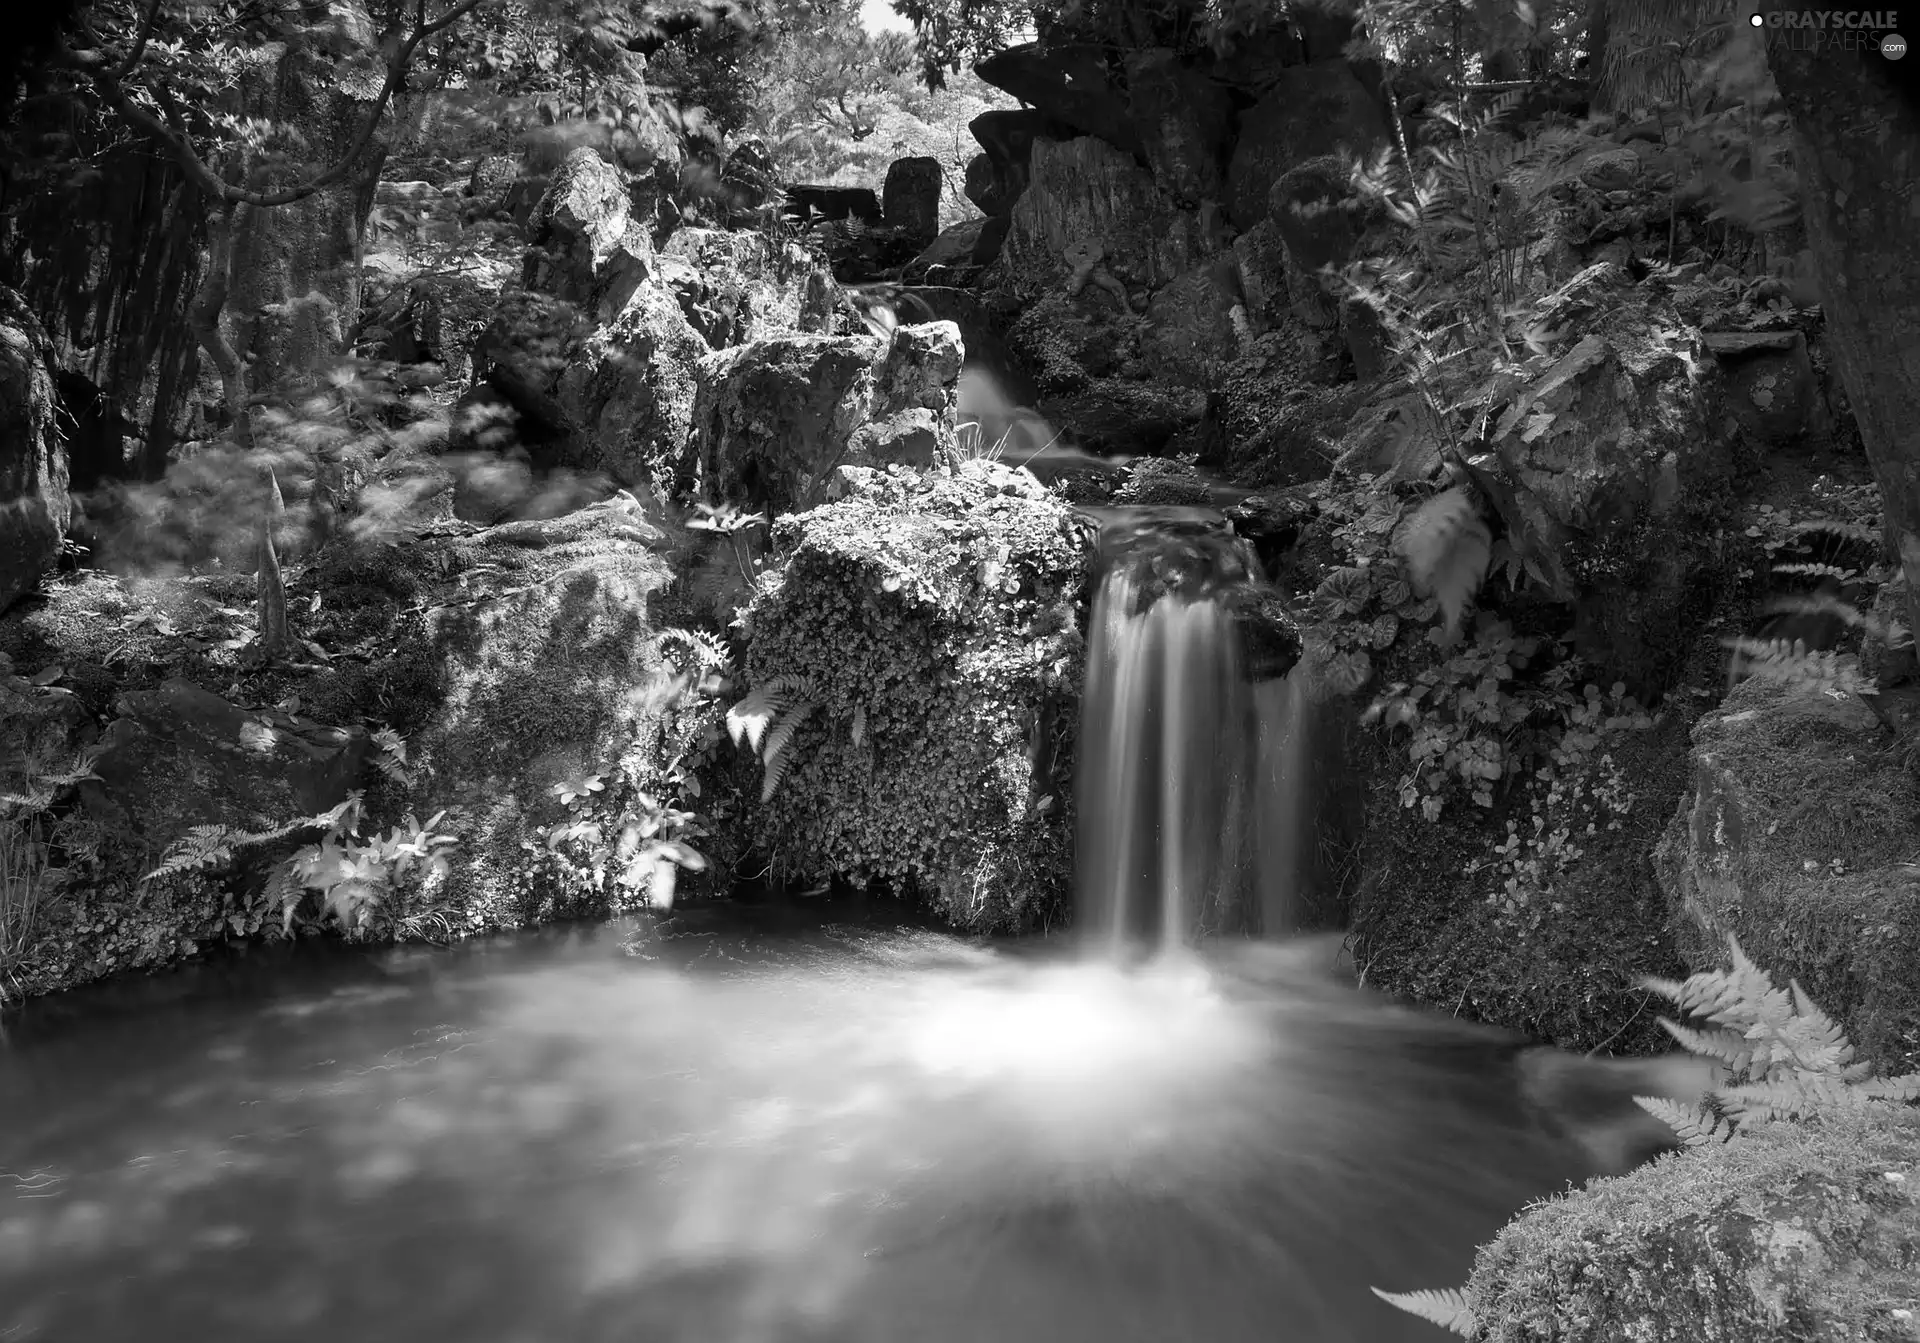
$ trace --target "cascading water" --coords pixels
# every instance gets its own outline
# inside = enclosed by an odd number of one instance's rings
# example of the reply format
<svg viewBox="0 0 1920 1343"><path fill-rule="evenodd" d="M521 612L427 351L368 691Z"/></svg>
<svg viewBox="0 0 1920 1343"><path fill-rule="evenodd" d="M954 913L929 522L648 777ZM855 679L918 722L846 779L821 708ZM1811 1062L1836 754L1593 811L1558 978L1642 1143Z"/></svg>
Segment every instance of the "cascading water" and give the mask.
<svg viewBox="0 0 1920 1343"><path fill-rule="evenodd" d="M1291 679L1268 675L1257 682L1244 638L1243 606L1257 576L1252 556L1203 516L1162 511L1130 514L1110 524L1103 538L1105 572L1090 618L1077 776L1076 917L1091 944L1104 952L1169 951L1209 936L1284 933L1295 927L1291 896L1296 864L1300 690Z"/></svg>

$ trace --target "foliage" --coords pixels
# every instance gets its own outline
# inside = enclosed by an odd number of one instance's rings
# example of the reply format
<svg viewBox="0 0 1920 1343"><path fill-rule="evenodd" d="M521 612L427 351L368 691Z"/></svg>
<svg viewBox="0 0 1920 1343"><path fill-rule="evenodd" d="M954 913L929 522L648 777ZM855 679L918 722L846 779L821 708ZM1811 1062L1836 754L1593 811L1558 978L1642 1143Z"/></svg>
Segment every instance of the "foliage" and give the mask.
<svg viewBox="0 0 1920 1343"><path fill-rule="evenodd" d="M1429 1289L1406 1293L1390 1293L1371 1287L1373 1294L1395 1307L1426 1320L1461 1337L1473 1338L1478 1330L1477 1318L1464 1291L1458 1288Z"/></svg>
<svg viewBox="0 0 1920 1343"><path fill-rule="evenodd" d="M43 906L68 886L69 872L59 861L62 833L53 808L64 792L92 775L93 752L87 750L64 762L32 757L10 762L0 779L0 857L0 977L13 977L33 945L37 917ZM0 983L0 1002L5 998L4 983Z"/></svg>
<svg viewBox="0 0 1920 1343"><path fill-rule="evenodd" d="M726 714L727 731L736 748L750 747L760 758L764 772L761 802L769 801L794 760L788 749L797 730L821 706L817 694L805 678L781 674L759 684ZM864 706L858 706L849 733L857 738L864 733Z"/></svg>
<svg viewBox="0 0 1920 1343"><path fill-rule="evenodd" d="M1484 580L1491 556L1491 536L1467 492L1457 486L1434 496L1412 513L1396 540L1416 592L1436 598L1443 616L1445 635L1450 639L1458 632L1467 604Z"/></svg>
<svg viewBox="0 0 1920 1343"><path fill-rule="evenodd" d="M586 888L610 897L616 905L627 899L643 899L653 909L668 909L675 901L679 869L698 872L708 869L708 858L691 843L708 832L693 804L702 797L701 771L710 760L721 734L712 714L733 670L731 655L718 639L700 630L668 628L656 635L656 647L680 650L680 663L669 662L641 692L653 711L674 711L685 721L678 737L688 744L656 771L631 752L623 752L612 768L563 780L551 790L567 811L566 819L545 828L540 843L548 856L559 859Z"/></svg>
<svg viewBox="0 0 1920 1343"><path fill-rule="evenodd" d="M1672 1125L1687 1147L1707 1146L1767 1120L1800 1118L1878 1101L1912 1102L1920 1099L1920 1073L1876 1080L1868 1064L1854 1061L1854 1048L1838 1025L1809 999L1795 980L1784 991L1746 957L1735 938L1729 935L1730 968L1700 972L1681 982L1653 979L1645 985L1703 1024L1692 1027L1662 1018L1662 1024L1687 1050L1720 1064L1724 1081L1695 1109L1638 1097L1642 1107Z"/></svg>
<svg viewBox="0 0 1920 1343"><path fill-rule="evenodd" d="M297 919L303 927L320 927L330 917L351 936L366 931L375 915L388 907L392 893L411 878L436 879L445 875L452 836L435 832L445 813L437 813L423 823L410 814L383 833L362 837L363 793L358 789L330 810L253 833L219 823L195 826L169 846L158 864L144 875L143 882L231 868L247 851L273 848L291 837L318 830L320 836L274 864L265 885L239 902L227 915L228 932L239 937L259 932L270 915L279 915L282 935L292 934ZM383 774L404 786L409 780L404 739L389 729L380 729L374 736L376 765ZM312 908L305 907L307 892L317 897Z"/></svg>

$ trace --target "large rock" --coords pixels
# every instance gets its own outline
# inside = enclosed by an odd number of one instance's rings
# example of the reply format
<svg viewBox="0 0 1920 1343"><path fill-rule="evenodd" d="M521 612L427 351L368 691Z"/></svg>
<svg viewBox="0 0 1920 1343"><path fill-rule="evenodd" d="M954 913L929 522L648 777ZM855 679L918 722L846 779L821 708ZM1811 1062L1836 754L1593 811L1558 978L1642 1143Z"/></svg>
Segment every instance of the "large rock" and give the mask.
<svg viewBox="0 0 1920 1343"><path fill-rule="evenodd" d="M71 518L67 456L55 423L56 407L52 347L46 333L18 293L0 285L0 612L35 586L57 558Z"/></svg>
<svg viewBox="0 0 1920 1343"><path fill-rule="evenodd" d="M1911 870L1913 817L1920 812L1920 789L1910 771L1884 751L1884 735L1875 716L1855 699L1803 693L1755 678L1743 682L1692 731L1692 784L1655 851L1656 870L1669 900L1679 947L1697 970L1721 964L1728 933L1779 982L1794 978L1846 1027L1864 1056L1892 1074L1920 1067L1920 877Z"/></svg>
<svg viewBox="0 0 1920 1343"><path fill-rule="evenodd" d="M788 743L792 767L745 835L780 857L784 878L880 879L964 927L983 931L1043 926L1062 910L1070 871L1074 705L1081 655L1073 606L1086 580L1087 544L1067 509L1029 476L990 462L970 462L949 477L843 470L840 501L775 524L778 567L743 616L750 683L781 675L806 677L818 706Z"/></svg>
<svg viewBox="0 0 1920 1343"><path fill-rule="evenodd" d="M966 174L965 193L990 218L1008 215L1025 188L1028 178L1032 147L1037 137L1060 140L1076 138L1072 130L1050 121L1044 114L1030 109L996 109L981 113L969 122L969 130L984 152L969 162Z"/></svg>
<svg viewBox="0 0 1920 1343"><path fill-rule="evenodd" d="M902 230L923 249L940 233L940 206L943 183L943 169L938 159L927 156L914 156L893 161L888 168L883 185L882 207L885 224Z"/></svg>
<svg viewBox="0 0 1920 1343"><path fill-rule="evenodd" d="M1045 47L1035 42L1002 50L976 63L975 72L983 81L1010 94L1045 117L1084 136L1097 136L1129 155L1141 153L1142 144L1129 113L1127 98L1110 84L1104 49L1089 45Z"/></svg>
<svg viewBox="0 0 1920 1343"><path fill-rule="evenodd" d="M620 484L665 498L691 484L687 437L693 403L696 362L710 351L675 299L656 283L641 287L609 324L598 326L569 302L521 289L504 295L493 319L475 345L476 392L490 392L511 406L523 422L507 442L479 440L477 446L498 450L519 443L541 464L604 472Z"/></svg>
<svg viewBox="0 0 1920 1343"><path fill-rule="evenodd" d="M529 247L524 260L523 286L592 309L602 321L619 311L655 268L650 230L634 217L626 176L592 148L581 147L568 154L527 224Z"/></svg>
<svg viewBox="0 0 1920 1343"><path fill-rule="evenodd" d="M709 498L780 513L821 503L837 467L902 461L928 466L952 452L954 387L964 355L953 323L900 326L885 340L870 336L781 336L708 355L701 363L699 393L694 407L691 450L697 457L701 491Z"/></svg>
<svg viewBox="0 0 1920 1343"><path fill-rule="evenodd" d="M1920 1340L1914 1317L1914 1246L1920 1243L1920 1111L1883 1104L1856 1115L1835 1112L1813 1123L1772 1123L1724 1146L1672 1157L1529 1208L1480 1252L1467 1293L1481 1327L1474 1337L1496 1343L1551 1339L1571 1343L1765 1343Z"/></svg>
<svg viewBox="0 0 1920 1343"><path fill-rule="evenodd" d="M1184 208L1197 208L1203 201L1219 201L1223 189L1226 154L1235 129L1231 94L1173 51L1161 48L1129 53L1126 62L1130 116L1148 164L1162 192Z"/></svg>
<svg viewBox="0 0 1920 1343"><path fill-rule="evenodd" d="M97 777L81 786L89 816L118 835L162 850L194 826L217 824L253 832L273 830L295 819L326 812L359 784L369 745L365 729L332 727L282 710L246 711L184 678L175 677L155 689L122 695L119 716L105 731L93 769Z"/></svg>
<svg viewBox="0 0 1920 1343"><path fill-rule="evenodd" d="M1271 188L1287 170L1306 160L1334 153L1366 155L1391 141L1391 128L1384 107L1345 60L1331 60L1283 70L1271 93L1241 115L1236 146L1228 166L1226 208L1236 227L1250 229L1268 214Z"/></svg>
<svg viewBox="0 0 1920 1343"><path fill-rule="evenodd" d="M1069 251L1097 247L1104 250L1103 268L1129 290L1153 290L1190 270L1215 250L1195 213L1174 209L1160 193L1151 174L1138 166L1131 156L1101 139L1085 137L1062 143L1040 139L1032 145L1031 181L1014 205L1008 236L982 283L1025 302L1065 286L1075 270Z"/></svg>
<svg viewBox="0 0 1920 1343"><path fill-rule="evenodd" d="M762 231L681 228L661 251L659 276L675 296L691 325L714 350L777 335L802 331L824 331L816 291L837 289L830 274L814 252L793 242L778 242Z"/></svg>

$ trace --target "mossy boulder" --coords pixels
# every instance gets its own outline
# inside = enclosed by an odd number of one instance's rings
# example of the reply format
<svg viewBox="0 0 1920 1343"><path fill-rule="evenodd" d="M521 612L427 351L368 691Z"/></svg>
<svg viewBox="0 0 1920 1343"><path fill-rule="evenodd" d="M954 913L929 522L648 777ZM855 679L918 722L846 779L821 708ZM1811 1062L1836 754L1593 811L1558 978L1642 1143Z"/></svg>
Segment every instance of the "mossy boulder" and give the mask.
<svg viewBox="0 0 1920 1343"><path fill-rule="evenodd" d="M1920 784L1873 714L1856 699L1806 693L1755 678L1742 683L1692 730L1691 782L1662 837L1654 860L1671 909L1677 945L1696 970L1718 964L1728 933L1781 980L1792 978L1844 1025L1864 1056L1891 1074L1920 1067L1920 874L1911 867L1915 818L1920 815Z"/></svg>
<svg viewBox="0 0 1920 1343"><path fill-rule="evenodd" d="M444 884L407 897L439 909L454 933L485 931L605 908L604 898L572 884L541 856L541 829L564 818L556 783L617 770L642 780L656 779L669 754L672 719L644 693L663 663L654 637L653 602L672 579L659 534L630 495L624 494L553 520L515 522L482 530L447 523L408 545L327 556L316 579L336 609L329 635L371 655L365 663L340 659L303 690L308 710L341 721L376 711L407 738L413 780L401 802L421 817L446 810L440 827L460 841Z"/></svg>
<svg viewBox="0 0 1920 1343"><path fill-rule="evenodd" d="M1593 1181L1586 1189L1532 1207L1480 1251L1468 1290L1482 1343L1835 1343L1845 1340L1920 1341L1920 1298L1920 1110L1889 1105L1798 1124L1776 1122L1720 1147L1668 1156L1621 1178Z"/></svg>
<svg viewBox="0 0 1920 1343"><path fill-rule="evenodd" d="M844 498L775 524L776 563L742 617L749 684L759 686L778 676L801 678L815 705L785 747L792 761L767 804L748 808L745 832L778 858L783 877L886 881L964 928L982 931L1044 926L1061 910L1067 891L1072 829L1068 787L1083 648L1080 630L1088 567L1087 538L1068 510L1025 473L976 461L943 476L852 468L840 472Z"/></svg>

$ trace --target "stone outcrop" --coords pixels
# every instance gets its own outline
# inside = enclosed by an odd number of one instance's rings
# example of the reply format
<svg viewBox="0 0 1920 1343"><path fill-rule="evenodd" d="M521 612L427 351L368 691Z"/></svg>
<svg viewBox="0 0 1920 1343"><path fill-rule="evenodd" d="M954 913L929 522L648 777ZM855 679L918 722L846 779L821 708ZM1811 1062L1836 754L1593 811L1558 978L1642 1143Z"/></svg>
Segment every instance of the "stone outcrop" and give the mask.
<svg viewBox="0 0 1920 1343"><path fill-rule="evenodd" d="M1130 53L1125 63L1131 124L1149 167L1162 192L1184 208L1197 208L1204 201L1219 201L1223 192L1225 155L1233 133L1234 107L1228 90L1166 48Z"/></svg>
<svg viewBox="0 0 1920 1343"><path fill-rule="evenodd" d="M820 503L837 467L905 462L927 467L953 451L953 396L963 356L957 327L945 322L897 327L886 340L870 336L780 336L708 355L701 363L699 392L693 413L692 450L698 462L701 491L708 497L775 514Z"/></svg>
<svg viewBox="0 0 1920 1343"><path fill-rule="evenodd" d="M1248 230L1269 214L1271 189L1286 171L1307 160L1335 153L1365 156L1390 142L1391 128L1384 107L1345 60L1332 60L1283 69L1266 97L1240 115L1234 151L1227 167L1225 207L1236 226Z"/></svg>
<svg viewBox="0 0 1920 1343"><path fill-rule="evenodd" d="M55 424L56 406L52 346L43 328L16 292L0 286L0 612L34 587L57 560L71 517L67 456Z"/></svg>
<svg viewBox="0 0 1920 1343"><path fill-rule="evenodd" d="M982 80L1008 93L1048 119L1084 136L1098 136L1130 155L1142 152L1142 141L1131 118L1126 96L1113 87L1106 66L1106 52L1092 45L1065 45L1048 48L1031 43L1002 50L976 63L975 72Z"/></svg>
<svg viewBox="0 0 1920 1343"><path fill-rule="evenodd" d="M651 236L647 225L634 217L626 176L591 148L574 149L561 165L527 225L528 243L521 285L589 309L601 322L611 319L649 278L655 266Z"/></svg>

